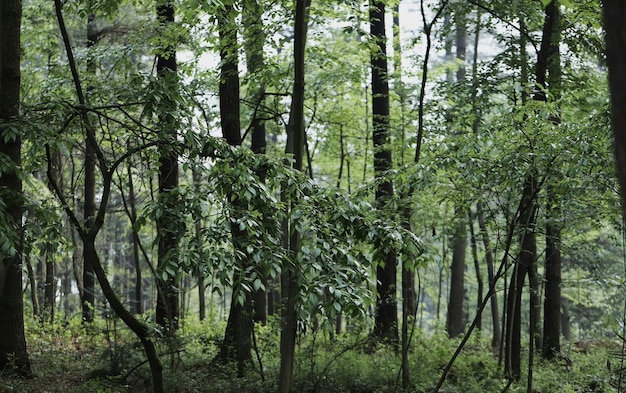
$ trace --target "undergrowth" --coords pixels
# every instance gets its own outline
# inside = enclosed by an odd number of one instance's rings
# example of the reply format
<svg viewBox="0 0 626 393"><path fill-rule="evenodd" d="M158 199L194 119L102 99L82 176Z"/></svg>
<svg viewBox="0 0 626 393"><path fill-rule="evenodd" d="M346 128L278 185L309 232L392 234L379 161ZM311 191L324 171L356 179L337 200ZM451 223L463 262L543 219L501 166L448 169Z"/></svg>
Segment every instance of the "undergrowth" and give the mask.
<svg viewBox="0 0 626 393"><path fill-rule="evenodd" d="M141 347L131 333L120 324L104 319L85 327L77 320L54 324L31 323L27 328L27 342L34 375L31 380L0 374L0 393L44 392L55 393L94 392L99 393L150 392L150 373ZM403 391L400 385L400 356L393 347L373 343L365 334L348 333L332 338L320 331L299 338L295 367L295 392L340 393L431 392L458 343L442 334L427 334L414 337L410 353L410 374L412 385ZM275 391L279 367L278 336L276 326L257 326L255 331L258 353L253 354L254 360L244 377L238 377L233 366L208 367L215 355L224 329L224 324L189 320L184 322L175 342L158 341L164 369L165 388L169 392L185 393L198 392L239 392L262 393ZM533 366L533 391L539 393L590 393L617 392L617 382L615 352L620 347L612 341L593 341L586 345L564 344L562 359L549 362L538 359ZM507 384L497 358L491 351L488 340L475 339L470 341L452 368L441 392L483 393L504 391ZM513 393L526 392L526 373L520 381L512 384L507 391Z"/></svg>

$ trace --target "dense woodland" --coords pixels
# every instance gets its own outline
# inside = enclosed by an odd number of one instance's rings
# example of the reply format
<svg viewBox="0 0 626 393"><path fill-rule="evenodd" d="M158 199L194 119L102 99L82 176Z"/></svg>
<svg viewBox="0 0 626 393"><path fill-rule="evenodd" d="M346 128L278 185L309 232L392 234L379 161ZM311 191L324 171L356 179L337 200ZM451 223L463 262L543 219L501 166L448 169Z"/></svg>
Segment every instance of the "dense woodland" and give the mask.
<svg viewBox="0 0 626 393"><path fill-rule="evenodd" d="M410 0L330 1L193 0L2 0L0 11L0 392L401 392L626 392L626 233L620 184L626 186L626 7L620 0L518 0L508 1Z"/></svg>

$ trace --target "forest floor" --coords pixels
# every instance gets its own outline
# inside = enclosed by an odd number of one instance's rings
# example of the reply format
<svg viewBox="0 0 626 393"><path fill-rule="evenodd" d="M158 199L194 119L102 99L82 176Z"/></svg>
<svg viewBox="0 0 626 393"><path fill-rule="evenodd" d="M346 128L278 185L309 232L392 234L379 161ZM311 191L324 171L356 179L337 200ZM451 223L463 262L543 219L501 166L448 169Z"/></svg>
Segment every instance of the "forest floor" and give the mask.
<svg viewBox="0 0 626 393"><path fill-rule="evenodd" d="M79 326L30 326L26 335L33 376L27 379L0 372L0 393L82 393L151 392L150 375L140 347L130 334L116 326L107 324L87 329ZM438 334L416 337L410 355L410 369L411 387L404 390L400 387L400 358L392 348L366 346L362 337L346 334L332 341L322 333L301 339L295 366L295 392L337 393L342 392L364 393L369 392L431 392L458 342ZM260 328L257 334L259 354L254 354L255 364L244 377L237 377L231 367L217 369L208 367L217 349L219 327L198 325L184 330L176 340L160 344L166 391L180 393L203 392L275 392L278 369L277 336L272 329ZM542 361L537 355L533 367L533 393L593 393L626 391L626 377L622 382L624 386L619 388L619 371L623 368L622 345L614 339L595 339L563 344L563 358L550 362ZM488 341L475 339L465 348L451 370L440 393L527 392L527 362L521 381L509 385L498 363L498 355L491 352Z"/></svg>

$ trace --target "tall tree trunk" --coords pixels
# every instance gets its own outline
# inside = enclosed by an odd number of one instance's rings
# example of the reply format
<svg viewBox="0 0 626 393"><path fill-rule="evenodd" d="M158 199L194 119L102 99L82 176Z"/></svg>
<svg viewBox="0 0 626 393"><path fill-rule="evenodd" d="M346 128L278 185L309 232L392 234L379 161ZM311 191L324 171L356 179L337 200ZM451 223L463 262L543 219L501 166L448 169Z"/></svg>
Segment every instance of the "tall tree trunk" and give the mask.
<svg viewBox="0 0 626 393"><path fill-rule="evenodd" d="M240 256L237 260L238 267L233 278L233 288L229 314L224 339L217 358L223 361L237 361L239 375L243 375L245 365L251 361L252 357L253 306L252 294L240 285L251 263L246 248L247 233L234 224L230 226L233 247ZM240 125L240 92L238 68L237 31L236 20L237 12L232 2L228 2L220 12L218 19L221 64L219 93L220 103L220 117L223 136L230 146L240 146L242 141ZM248 208L234 195L228 195L231 205L230 220L233 224L239 219L240 212ZM243 304L239 299L243 293Z"/></svg>
<svg viewBox="0 0 626 393"><path fill-rule="evenodd" d="M3 227L2 243L10 242L15 249L14 255L0 255L0 333L0 369L15 367L21 373L27 376L31 373L24 332L22 284L22 256L21 243L23 203L22 185L18 171L21 164L21 135L8 139L2 130L0 136L0 152L11 161L12 167L0 175L0 187L3 193L1 199L7 205L3 212L12 230ZM4 0L0 5L0 121L8 123L17 120L19 116L20 85L21 81L20 68L20 32L22 5L20 0ZM16 235L12 238L8 238L12 234Z"/></svg>
<svg viewBox="0 0 626 393"><path fill-rule="evenodd" d="M401 339L402 361L402 386L407 389L410 385L409 344L409 322L416 316L417 310L417 296L415 286L415 267L405 261L402 265L401 277L402 295L402 316ZM399 1L394 6L392 12L392 18L393 26L392 31L393 59L394 85L399 98L400 110L401 152L400 153L400 165L404 165L404 160L406 131L405 127L406 97L406 93L402 78L402 49L400 35L400 12ZM411 190L400 198L403 202L401 211L402 217L402 223L405 229L411 231L411 201L414 190ZM341 144L343 158L343 139Z"/></svg>
<svg viewBox="0 0 626 393"><path fill-rule="evenodd" d="M162 270L166 266L177 266L178 244L179 234L183 225L180 218L170 211L177 209L178 199L174 190L178 187L179 180L178 173L178 157L173 146L176 142L177 134L177 122L175 112L177 104L172 98L164 98L159 109L160 138L164 141L159 150L159 198L165 213L157 218L158 246L158 265ZM158 324L168 329L171 334L177 330L180 316L180 304L176 276L168 273L166 279L157 276L157 287L158 291L156 311L156 320ZM176 49L172 43L168 43L167 47L161 48L157 58L157 76L165 81L164 86L170 92L163 97L171 97L177 88L177 72ZM157 17L161 25L166 29L174 23L175 19L174 5L170 0L159 1L157 8Z"/></svg>
<svg viewBox="0 0 626 393"><path fill-rule="evenodd" d="M547 187L546 228L545 279L545 286L542 355L543 359L554 359L560 352L561 318L561 263L560 245L561 241L560 204L560 197L552 184ZM545 8L546 19L550 19L551 37L549 43L546 68L548 73L547 80L547 88L555 100L559 100L561 93L561 77L560 54L559 48L561 39L560 13L558 1L554 0ZM551 116L550 120L556 127L560 122L560 116L556 114ZM557 171L556 178L560 177Z"/></svg>
<svg viewBox="0 0 626 393"><path fill-rule="evenodd" d="M372 109L372 118L373 132L372 137L374 149L374 170L377 178L381 180L376 190L376 198L378 209L382 212L386 206L387 202L393 195L393 185L391 181L384 178L392 168L392 157L389 142L390 125L389 112L388 64L386 47L385 14L385 5L383 1L370 0L369 15L370 32L375 44L371 51ZM398 325L396 291L396 255L391 252L384 252L377 263L376 274L377 283L376 290L377 294L374 332L375 336L385 341L396 344L398 340Z"/></svg>
<svg viewBox="0 0 626 393"><path fill-rule="evenodd" d="M607 61L609 73L609 84L612 120L612 126L614 139L616 168L622 196L622 215L626 221L626 37L623 33L623 25L626 18L626 3L620 0L602 0L603 8Z"/></svg>
<svg viewBox="0 0 626 393"><path fill-rule="evenodd" d="M266 36L263 23L263 10L259 1L255 0L244 0L242 14L242 22L244 26L244 43L248 73L252 75L261 71L266 66L263 52ZM255 106L251 122L252 135L251 148L255 154L266 154L266 127L263 118L265 98L265 83L261 81L260 85L251 87L254 91L252 101ZM264 272L257 269L257 274L261 277L265 287L254 291L252 295L254 307L253 321L266 325L267 321L268 282ZM256 172L260 182L264 182L266 177L265 169L261 169Z"/></svg>
<svg viewBox="0 0 626 393"><path fill-rule="evenodd" d="M530 287L530 337L529 370L532 371L532 366L534 347L540 348L542 343L537 332L540 332L539 325L540 295L536 256L536 216L537 204L536 197L538 192L537 175L533 170L528 176L524 186L523 196L528 202L526 211L521 215L520 226L523 230L519 256L511 280L507 310L507 325L505 363L505 371L511 378L519 380L521 373L521 346L520 342L521 320L521 293L526 273L528 274ZM546 76L554 29L554 19L547 12L543 27L541 46L538 54L535 75L537 88L533 95L533 100L546 102L547 98L543 89L546 85ZM523 83L526 77L525 41L522 37L520 44ZM528 380L529 386L532 386L532 375L529 371ZM547 7L559 7L553 0ZM526 98L522 95L522 104Z"/></svg>
<svg viewBox="0 0 626 393"><path fill-rule="evenodd" d="M307 38L310 0L295 0L294 41L293 57L294 61L294 80L289 120L287 128L287 152L293 154L293 170L302 171L304 155L305 127L304 111L305 89L305 51ZM282 299L280 349L280 366L278 386L278 393L290 393L293 388L293 374L297 327L298 322L296 306L300 290L300 273L297 268L286 265L281 274L281 295ZM296 229L290 234L288 225L284 225L284 240L288 240L288 245L291 256L295 261L300 250L300 234Z"/></svg>
<svg viewBox="0 0 626 393"><path fill-rule="evenodd" d="M450 291L448 307L447 321L446 326L449 337L456 337L460 335L464 332L466 322L464 304L465 292L465 273L467 241L467 213L465 209L457 206L455 210L456 223L452 246L453 251L450 278ZM465 11L460 10L455 17L456 35L455 39L456 49L456 57L458 61L465 63L466 55L466 24L465 17L462 13ZM465 81L466 73L465 66L461 65L457 71L456 79L460 84Z"/></svg>
<svg viewBox="0 0 626 393"><path fill-rule="evenodd" d="M96 213L96 203L95 199L96 187L96 164L95 147L90 143L89 138L85 138L85 170L84 193L84 208L83 215L86 227L91 226L94 217ZM83 297L81 300L83 313L82 314L83 322L89 323L93 321L94 317L95 283L95 277L92 262L86 254L83 246L83 284L82 293ZM88 50L97 44L97 33L95 23L95 16L91 11L88 15L87 34L87 46ZM88 60L88 72L95 74L95 69L96 65L92 60Z"/></svg>

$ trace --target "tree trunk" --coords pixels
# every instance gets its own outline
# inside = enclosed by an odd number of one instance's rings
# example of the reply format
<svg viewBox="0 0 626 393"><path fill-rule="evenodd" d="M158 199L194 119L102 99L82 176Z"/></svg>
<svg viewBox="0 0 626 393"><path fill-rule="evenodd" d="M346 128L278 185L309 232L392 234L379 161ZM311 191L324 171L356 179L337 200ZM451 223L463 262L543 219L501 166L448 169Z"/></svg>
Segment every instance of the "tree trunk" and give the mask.
<svg viewBox="0 0 626 393"><path fill-rule="evenodd" d="M294 80L289 120L287 128L287 153L293 153L293 170L302 171L304 155L305 126L304 111L305 89L305 52L308 28L308 16L310 0L296 0L295 5L294 36ZM300 290L299 283L299 271L285 264L281 276L281 293L282 299L280 347L280 366L278 386L278 393L290 393L293 388L293 374L297 327L298 322L296 305L298 300ZM295 229L290 236L289 226L284 224L284 240L288 240L289 250L295 261L300 250L300 234Z"/></svg>
<svg viewBox="0 0 626 393"><path fill-rule="evenodd" d="M481 201L477 205L477 217L482 239L484 250L485 248L485 257L487 265L489 285L494 286L495 279L494 272L494 258L484 217L484 209ZM490 299L492 322L493 331L492 342L492 348L495 350L500 347L501 337L501 332L498 303L497 292L494 292Z"/></svg>
<svg viewBox="0 0 626 393"><path fill-rule="evenodd" d="M557 225L547 224L546 233L546 250L545 273L544 325L543 336L542 355L544 359L554 359L560 352L561 316L561 267L560 244L560 230Z"/></svg>
<svg viewBox="0 0 626 393"><path fill-rule="evenodd" d="M248 73L253 75L264 69L265 63L263 49L266 37L263 22L263 11L260 4L257 0L247 0L243 2L242 22L244 26L244 43ZM251 122L252 135L251 148L255 154L266 154L266 132L265 123L262 117L265 100L265 85L262 81L260 85L251 87L256 91L253 95L252 101L255 106ZM253 321L267 324L268 307L267 300L267 292L268 282L264 271L257 269L257 273L261 278L265 287L254 291L252 295L254 307ZM260 182L264 182L266 177L265 169L261 169L256 172Z"/></svg>
<svg viewBox="0 0 626 393"><path fill-rule="evenodd" d="M374 149L374 170L377 178L381 180L376 190L376 199L378 208L382 211L393 194L393 185L391 181L383 179L387 172L392 169L392 157L389 142L390 125L389 112L388 64L386 50L385 13L385 3L378 0L370 0L369 13L370 32L374 40L375 45L371 51L372 107L372 118L373 132L372 137ZM375 318L374 335L380 339L394 344L398 344L398 326L396 292L396 255L391 252L384 252L377 264L376 273L377 285L376 314Z"/></svg>
<svg viewBox="0 0 626 393"><path fill-rule="evenodd" d="M609 75L609 84L613 131L614 139L616 168L622 196L622 215L626 221L626 37L623 33L623 25L626 18L626 3L620 0L602 0L603 8L607 60Z"/></svg>
<svg viewBox="0 0 626 393"><path fill-rule="evenodd" d="M522 233L520 241L520 249L511 278L507 300L507 319L505 349L505 373L514 380L519 380L521 376L521 305L524 282L527 274L531 275L530 271L536 263L536 216L538 207L536 200L538 188L534 175L530 175L525 183L522 195L522 208L518 223ZM531 326L531 339L533 339L533 330ZM531 301L531 308L535 304Z"/></svg>
<svg viewBox="0 0 626 393"><path fill-rule="evenodd" d="M46 247L45 257L46 263L45 265L46 269L45 279L44 298L43 317L51 323L54 323L55 303L56 284L55 279L55 260L54 255L55 249L50 242Z"/></svg>
<svg viewBox="0 0 626 393"><path fill-rule="evenodd" d="M455 211L455 215L458 219L453 240L453 249L452 262L450 270L450 288L447 319L446 326L449 337L456 337L464 333L465 325L464 303L465 291L464 283L465 267L465 260L467 244L467 234L466 236L467 224L464 211L458 207Z"/></svg>
<svg viewBox="0 0 626 393"><path fill-rule="evenodd" d="M216 359L223 361L237 361L239 375L243 376L245 366L251 362L252 356L253 307L252 294L240 285L251 263L250 259L247 255L246 246L247 233L236 225L231 225L231 234L233 246L237 254L242 254L236 260L239 265L233 278L233 288L229 315L224 338L220 351ZM237 12L232 3L226 3L218 18L220 45L221 68L220 75L221 80L219 88L221 126L224 139L232 146L240 146L242 141L240 126L240 92L238 68L237 31L236 20ZM236 222L240 211L248 208L239 201L236 195L228 195L232 207L230 217L231 223ZM239 299L243 293L243 304Z"/></svg>
<svg viewBox="0 0 626 393"><path fill-rule="evenodd" d="M474 263L477 285L477 309L478 311L483 300L484 288L484 284L481 272L480 263L478 257L477 240L473 220L473 216L470 211L468 218L469 227L470 231L470 241L472 254L472 258ZM482 331L482 317L479 317L476 328L479 332Z"/></svg>
<svg viewBox="0 0 626 393"><path fill-rule="evenodd" d="M84 192L84 208L83 215L86 227L91 227L96 211L96 203L95 199L96 187L96 157L95 148L86 136L85 141L85 169ZM83 297L81 300L83 313L82 314L83 322L89 323L93 321L94 317L95 283L94 272L92 262L86 254L83 247L83 284L82 293ZM88 16L87 33L87 46L88 50L96 44L98 38L95 26L95 15L90 12ZM95 74L95 64L92 60L88 60L88 72Z"/></svg>
<svg viewBox="0 0 626 393"><path fill-rule="evenodd" d="M164 389L162 373L163 367L158 355L155 344L151 336L152 329L135 318L124 306L113 290L106 276L95 247L95 238L97 230L92 229L88 237L83 239L84 246L87 253L93 262L94 272L99 282L105 297L113 310L135 334L141 342L144 348L151 370L154 393L163 393Z"/></svg>
<svg viewBox="0 0 626 393"><path fill-rule="evenodd" d="M561 328L563 337L566 341L570 341L571 339L570 313L569 310L569 300L561 295Z"/></svg>
<svg viewBox="0 0 626 393"><path fill-rule="evenodd" d="M465 292L464 280L466 260L467 238L467 213L464 209L457 206L455 209L455 215L457 219L455 232L452 244L453 252L451 268L449 301L446 327L450 337L456 337L464 333L466 320L464 304ZM455 17L456 33L456 59L464 64L466 57L466 32L465 17L460 10ZM464 83L466 73L465 66L461 65L457 70L456 79L458 83Z"/></svg>
<svg viewBox="0 0 626 393"><path fill-rule="evenodd" d="M18 171L21 164L21 137L8 138L4 135L5 131L0 131L0 152L12 163L12 168L0 174L1 199L7 205L2 214L8 215L5 219L12 228L3 228L2 242L11 244L15 250L14 255L0 255L0 333L0 370L13 367L19 372L25 375L30 375L30 365L26 345L24 331L22 283L22 256L21 243L23 203L22 196L22 185ZM19 116L20 85L21 81L20 68L20 30L22 7L20 0L4 0L0 5L0 78L0 121L8 123L17 120Z"/></svg>
<svg viewBox="0 0 626 393"><path fill-rule="evenodd" d="M90 226L84 227L75 213L66 202L63 194L54 180L52 165L48 162L47 176L53 187L54 192L64 208L74 227L79 234L83 243L85 255L91 260L95 275L99 282L103 292L112 309L135 334L142 343L151 369L154 393L160 393L164 392L162 373L163 368L151 337L152 329L134 317L123 305L113 290L107 278L98 256L95 246L96 237L103 224L112 182L112 171L107 170L105 161L100 161L100 173L103 177L103 187L101 203L102 207L94 218ZM61 33L79 104L85 106L85 100L71 45L63 17L61 0L55 0L55 13ZM91 126L85 113L81 116L86 129L87 143L94 147L98 158L98 149L95 131ZM48 160L50 157L50 146L46 145Z"/></svg>
<svg viewBox="0 0 626 393"><path fill-rule="evenodd" d="M35 317L39 316L39 301L37 293L37 281L35 276L35 272L32 265L31 258L29 253L25 253L24 257L24 261L23 261L27 268L28 277L29 281L30 289L31 300L33 311L33 316Z"/></svg>
<svg viewBox="0 0 626 393"><path fill-rule="evenodd" d="M164 271L165 266L171 266L177 270L178 240L183 225L180 218L170 211L177 209L178 199L174 190L178 187L178 158L173 146L177 137L177 122L175 112L177 104L173 99L165 98L161 104L159 118L161 136L163 143L159 151L159 198L165 212L157 219L158 245L158 267ZM159 325L168 329L171 334L177 330L180 316L180 304L176 276L167 272L167 278L157 277L157 288L159 292L156 309L156 320ZM170 43L167 47L163 48L157 57L157 76L167 82L163 85L172 92L177 89L177 71L176 48ZM175 10L172 2L166 0L157 4L157 17L160 24L166 28L175 22ZM170 97L170 93L163 96Z"/></svg>
<svg viewBox="0 0 626 393"><path fill-rule="evenodd" d="M561 318L561 266L560 241L561 233L560 212L560 199L554 187L549 185L547 189L546 232L545 278L544 321L542 352L543 359L554 359L560 352ZM561 36L560 13L558 1L554 0L545 8L546 18L546 24L551 31L547 51L546 67L548 74L546 87L557 101L561 95L561 83L560 46ZM550 121L556 126L560 123L560 115L551 115Z"/></svg>
<svg viewBox="0 0 626 393"><path fill-rule="evenodd" d="M139 235L135 229L134 224L137 220L136 198L133 181L131 164L129 163L127 167L130 213L131 226L129 235L132 245L132 255L135 277L135 282L132 303L133 307L131 309L134 314L143 314L143 285L142 270L140 262L139 243Z"/></svg>

